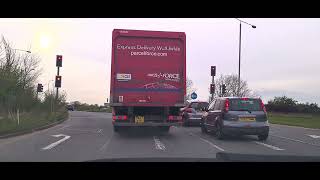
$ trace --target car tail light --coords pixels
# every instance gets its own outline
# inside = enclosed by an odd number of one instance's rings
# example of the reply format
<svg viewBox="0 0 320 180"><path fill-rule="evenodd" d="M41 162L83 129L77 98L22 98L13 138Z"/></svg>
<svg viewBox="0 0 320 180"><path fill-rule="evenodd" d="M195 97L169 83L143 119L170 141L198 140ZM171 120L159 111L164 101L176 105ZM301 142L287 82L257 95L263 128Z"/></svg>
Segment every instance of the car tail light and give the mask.
<svg viewBox="0 0 320 180"><path fill-rule="evenodd" d="M174 117L173 116L169 116L168 119L169 120L174 120Z"/></svg>
<svg viewBox="0 0 320 180"><path fill-rule="evenodd" d="M226 99L225 104L225 111L228 112L229 110L229 104L230 106L229 101L229 99Z"/></svg>
<svg viewBox="0 0 320 180"><path fill-rule="evenodd" d="M260 99L261 110L262 108L264 112L267 113L266 110L265 106L262 100Z"/></svg>

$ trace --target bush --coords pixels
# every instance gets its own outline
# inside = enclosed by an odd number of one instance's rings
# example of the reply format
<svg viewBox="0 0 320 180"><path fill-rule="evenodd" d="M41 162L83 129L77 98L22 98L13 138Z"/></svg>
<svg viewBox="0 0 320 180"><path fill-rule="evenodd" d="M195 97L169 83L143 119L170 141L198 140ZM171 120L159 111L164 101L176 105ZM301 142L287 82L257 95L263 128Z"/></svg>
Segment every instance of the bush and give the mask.
<svg viewBox="0 0 320 180"><path fill-rule="evenodd" d="M281 112L286 112L307 113L320 113L320 109L316 103L313 103L309 104L308 102L304 104L303 103L299 103L295 100L294 99L284 96L282 97L276 97L272 100L269 101L267 105L266 103L266 107L268 111Z"/></svg>

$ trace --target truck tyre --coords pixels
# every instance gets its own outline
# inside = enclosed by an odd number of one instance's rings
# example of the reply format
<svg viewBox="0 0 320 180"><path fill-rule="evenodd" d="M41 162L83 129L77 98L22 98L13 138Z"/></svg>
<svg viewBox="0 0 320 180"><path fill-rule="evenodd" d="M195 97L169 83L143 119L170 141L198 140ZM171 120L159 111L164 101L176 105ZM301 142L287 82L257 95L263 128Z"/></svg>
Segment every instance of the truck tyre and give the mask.
<svg viewBox="0 0 320 180"><path fill-rule="evenodd" d="M184 115L183 120L183 126L187 126L185 127L189 126L189 124L186 117Z"/></svg>
<svg viewBox="0 0 320 180"><path fill-rule="evenodd" d="M114 133L115 132L119 132L119 127L115 126L113 126Z"/></svg>
<svg viewBox="0 0 320 180"><path fill-rule="evenodd" d="M163 127L159 127L161 132L166 133L168 133L170 128L170 126L165 126Z"/></svg>

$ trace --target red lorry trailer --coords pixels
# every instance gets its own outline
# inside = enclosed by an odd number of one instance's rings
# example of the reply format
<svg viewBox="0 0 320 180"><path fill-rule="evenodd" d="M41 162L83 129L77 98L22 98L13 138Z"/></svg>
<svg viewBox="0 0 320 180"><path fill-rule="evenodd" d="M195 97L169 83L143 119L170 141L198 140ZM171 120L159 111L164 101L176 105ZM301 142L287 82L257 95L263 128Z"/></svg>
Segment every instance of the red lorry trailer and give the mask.
<svg viewBox="0 0 320 180"><path fill-rule="evenodd" d="M176 125L180 125L182 120L179 109L185 105L186 99L186 36L184 32L174 32L152 31L132 30L114 29L112 35L112 54L111 75L110 98L110 105L112 108L112 121L115 132L127 127L138 126L136 127L148 126L157 127L165 132L169 131L170 126Z"/></svg>

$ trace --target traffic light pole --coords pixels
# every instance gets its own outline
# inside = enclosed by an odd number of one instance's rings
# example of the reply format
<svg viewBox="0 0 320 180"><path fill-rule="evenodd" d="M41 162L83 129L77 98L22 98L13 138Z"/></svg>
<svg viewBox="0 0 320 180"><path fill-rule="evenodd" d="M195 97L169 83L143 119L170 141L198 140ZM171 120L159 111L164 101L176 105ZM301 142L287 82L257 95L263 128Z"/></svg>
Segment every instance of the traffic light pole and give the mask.
<svg viewBox="0 0 320 180"><path fill-rule="evenodd" d="M211 96L211 102L214 98L214 90ZM214 84L214 76L212 76L212 84Z"/></svg>
<svg viewBox="0 0 320 180"><path fill-rule="evenodd" d="M56 89L56 100L58 100L58 86ZM57 74L59 77L59 69L60 67L58 65L57 70Z"/></svg>

